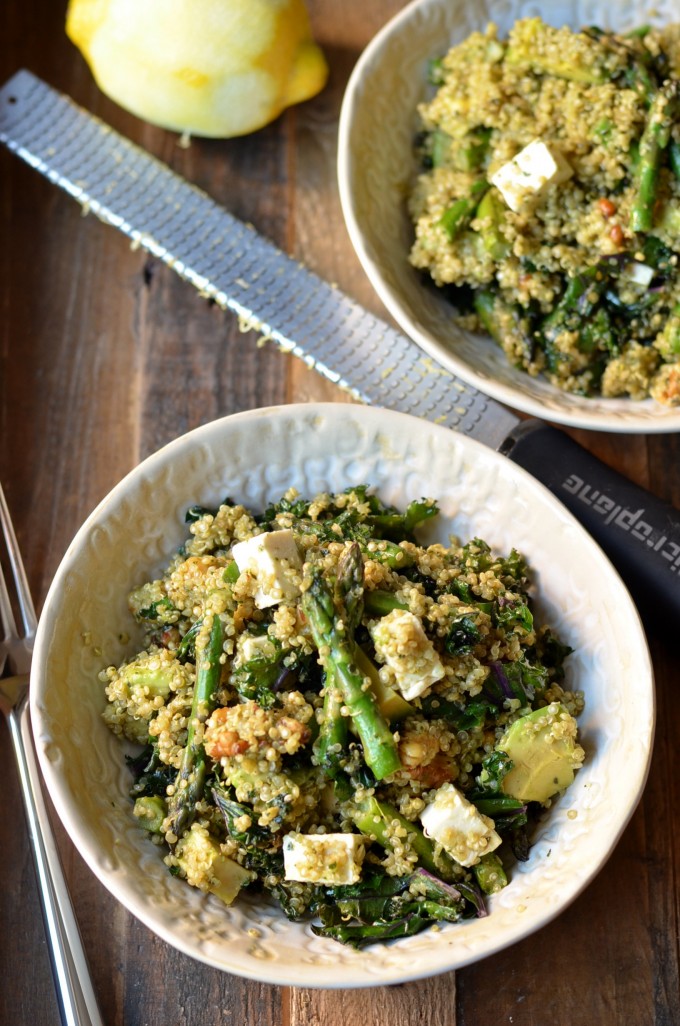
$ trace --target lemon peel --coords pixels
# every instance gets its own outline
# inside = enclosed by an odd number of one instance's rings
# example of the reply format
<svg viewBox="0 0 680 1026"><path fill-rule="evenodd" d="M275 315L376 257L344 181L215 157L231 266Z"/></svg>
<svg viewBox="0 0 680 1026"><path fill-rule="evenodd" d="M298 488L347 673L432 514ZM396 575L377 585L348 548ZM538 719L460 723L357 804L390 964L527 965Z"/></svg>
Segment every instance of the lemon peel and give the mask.
<svg viewBox="0 0 680 1026"><path fill-rule="evenodd" d="M324 86L329 72L323 53L313 40L305 0L142 0L69 0L66 24L67 34L86 59L99 88L122 107L146 121L181 133L216 138L233 137L255 131L275 119L285 108L315 96Z"/></svg>

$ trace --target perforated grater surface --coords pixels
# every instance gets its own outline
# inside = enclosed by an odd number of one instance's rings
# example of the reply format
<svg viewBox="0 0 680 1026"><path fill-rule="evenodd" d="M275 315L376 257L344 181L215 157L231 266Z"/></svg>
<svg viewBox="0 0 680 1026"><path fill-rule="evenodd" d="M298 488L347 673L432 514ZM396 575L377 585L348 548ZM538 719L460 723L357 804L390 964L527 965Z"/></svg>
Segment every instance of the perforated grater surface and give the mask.
<svg viewBox="0 0 680 1026"><path fill-rule="evenodd" d="M204 294L238 315L246 326L253 327L361 401L421 416L497 446L517 423L516 417L424 355L417 345L280 250L167 167L27 71L19 71L0 91L0 140L36 169L75 198L85 209L123 232L135 243L165 262Z"/></svg>

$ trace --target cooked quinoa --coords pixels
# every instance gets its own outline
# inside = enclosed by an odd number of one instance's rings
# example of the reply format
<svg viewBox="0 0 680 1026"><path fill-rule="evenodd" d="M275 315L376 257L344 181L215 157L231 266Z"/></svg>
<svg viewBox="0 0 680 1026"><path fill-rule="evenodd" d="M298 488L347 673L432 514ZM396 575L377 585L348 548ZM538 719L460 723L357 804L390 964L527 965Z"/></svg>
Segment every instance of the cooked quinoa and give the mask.
<svg viewBox="0 0 680 1026"><path fill-rule="evenodd" d="M565 390L584 395L650 397L665 405L680 406L680 24L641 29L623 36L591 27L578 32L550 27L535 17L518 21L504 40L493 23L453 48L430 68L436 94L418 109L423 126L416 145L423 169L410 195L409 207L416 233L409 260L451 297L461 327L491 333L514 365Z"/></svg>
<svg viewBox="0 0 680 1026"><path fill-rule="evenodd" d="M532 821L570 781L584 758L575 727L584 697L565 685L563 662L571 650L534 617L529 568L519 553L496 554L480 539L421 545L416 538L421 526L438 515L433 499L416 500L401 513L362 486L304 500L293 490L259 514L226 500L219 508L188 510L189 535L162 575L135 588L129 596L130 613L146 632L142 650L119 666L110 666L100 673L108 701L104 717L112 731L138 748L130 760L135 817L159 846L169 870L230 905L244 886L271 895L291 919L316 917L315 932L356 946L414 933L435 923L484 914L484 896L503 887L516 859L527 857ZM550 765L549 778L521 768L531 762ZM515 735L529 738L517 760Z"/></svg>

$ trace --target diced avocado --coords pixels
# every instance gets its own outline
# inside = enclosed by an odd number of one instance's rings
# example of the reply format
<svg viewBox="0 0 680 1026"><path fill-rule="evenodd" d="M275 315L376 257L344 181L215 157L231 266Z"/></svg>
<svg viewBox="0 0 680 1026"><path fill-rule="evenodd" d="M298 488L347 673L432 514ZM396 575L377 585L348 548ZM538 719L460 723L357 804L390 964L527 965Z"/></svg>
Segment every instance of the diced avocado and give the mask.
<svg viewBox="0 0 680 1026"><path fill-rule="evenodd" d="M311 786L315 786L315 768L311 766L292 767L273 775L269 769L262 770L257 758L244 758L243 762L233 762L225 771L226 782L234 788L237 801L252 804L257 817L264 816L268 830L273 833L280 829L284 822L292 823L304 808L305 795Z"/></svg>
<svg viewBox="0 0 680 1026"><path fill-rule="evenodd" d="M121 668L121 676L127 683L131 691L135 691L146 688L151 695L167 698L171 689L171 684L177 675L177 667L173 660L160 656L156 653L144 653Z"/></svg>
<svg viewBox="0 0 680 1026"><path fill-rule="evenodd" d="M670 200L664 203L659 214L655 218L655 227L659 227L671 234L677 237L680 233L680 211L678 210L677 203Z"/></svg>
<svg viewBox="0 0 680 1026"><path fill-rule="evenodd" d="M416 709L400 695L396 690L382 682L377 668L363 650L357 646L357 653L356 660L358 668L362 675L371 679L371 689L374 695L381 713L390 723L399 721L414 713Z"/></svg>
<svg viewBox="0 0 680 1026"><path fill-rule="evenodd" d="M164 820L167 815L167 806L165 801L159 796L143 796L136 799L134 806L134 815L139 821L142 827L152 833L160 833L162 830L162 825Z"/></svg>
<svg viewBox="0 0 680 1026"><path fill-rule="evenodd" d="M227 905L232 904L242 887L251 882L256 875L222 853L216 840L212 838L204 826L194 822L191 828L177 844L175 851L179 865L186 875L187 881L192 885L211 892Z"/></svg>
<svg viewBox="0 0 680 1026"><path fill-rule="evenodd" d="M221 854L213 861L212 872L212 881L208 889L227 905L232 904L242 887L251 882L255 875L233 860Z"/></svg>
<svg viewBox="0 0 680 1026"><path fill-rule="evenodd" d="M545 802L554 795L568 787L573 782L575 769L579 768L584 758L583 749L576 743L577 729L576 721L562 704L555 702L548 706L531 712L519 718L510 726L496 747L507 753L514 766L503 778L502 791L523 801Z"/></svg>
<svg viewBox="0 0 680 1026"><path fill-rule="evenodd" d="M133 658L116 669L112 667L107 672L108 683L105 690L109 701L103 712L104 719L117 734L122 734L132 742L144 745L148 742L150 721L170 694L186 693L191 683L189 671L167 649L152 649Z"/></svg>

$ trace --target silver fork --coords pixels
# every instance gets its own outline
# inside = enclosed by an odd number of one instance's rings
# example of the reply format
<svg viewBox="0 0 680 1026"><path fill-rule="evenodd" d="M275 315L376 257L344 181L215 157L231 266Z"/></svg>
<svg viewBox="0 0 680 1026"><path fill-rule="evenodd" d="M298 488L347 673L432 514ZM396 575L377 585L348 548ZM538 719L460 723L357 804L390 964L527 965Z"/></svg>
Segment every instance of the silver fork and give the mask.
<svg viewBox="0 0 680 1026"><path fill-rule="evenodd" d="M0 526L9 565L12 573L13 593L22 621L21 633L17 627L8 585L0 562L0 617L3 633L0 643L0 710L6 717L16 759L45 923L51 964L62 1026L104 1026L92 985L82 942L61 865L42 792L29 721L28 693L29 673L37 621L13 527L3 491L0 485Z"/></svg>

